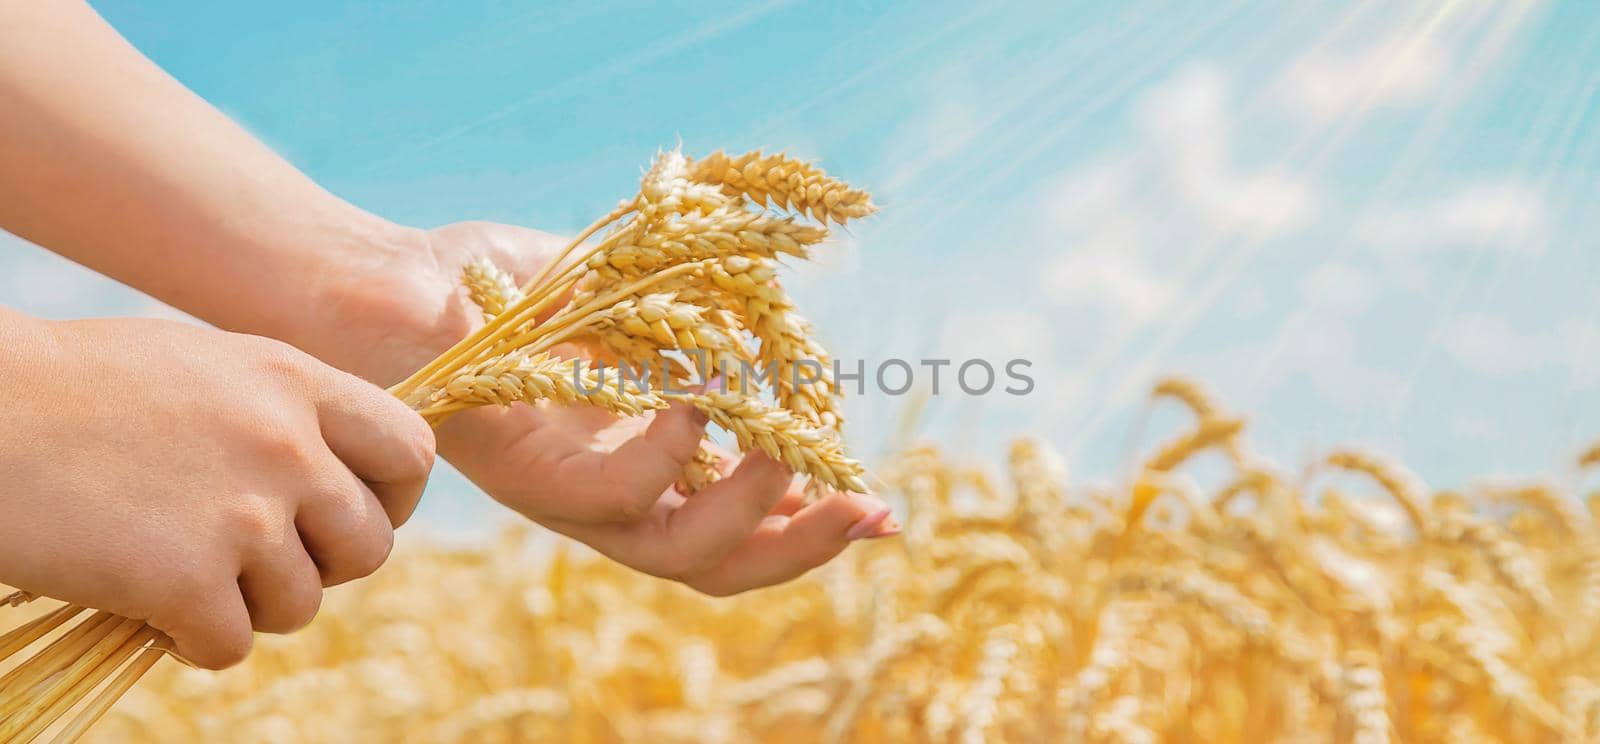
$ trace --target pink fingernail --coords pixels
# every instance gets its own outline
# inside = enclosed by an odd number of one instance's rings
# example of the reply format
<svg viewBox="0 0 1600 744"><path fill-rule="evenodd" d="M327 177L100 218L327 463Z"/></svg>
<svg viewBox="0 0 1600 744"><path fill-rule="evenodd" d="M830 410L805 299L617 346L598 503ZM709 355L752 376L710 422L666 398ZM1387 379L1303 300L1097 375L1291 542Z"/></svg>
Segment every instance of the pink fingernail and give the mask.
<svg viewBox="0 0 1600 744"><path fill-rule="evenodd" d="M705 381L701 387L701 393L714 392L726 392L725 388L725 379L719 374L714 374Z"/></svg>
<svg viewBox="0 0 1600 744"><path fill-rule="evenodd" d="M848 540L855 540L877 536L892 513L889 508L884 508L866 516L857 522L847 531L846 536Z"/></svg>
<svg viewBox="0 0 1600 744"><path fill-rule="evenodd" d="M867 536L870 539L889 537L900 534L902 530L901 525L895 520L891 518L882 523L874 533Z"/></svg>

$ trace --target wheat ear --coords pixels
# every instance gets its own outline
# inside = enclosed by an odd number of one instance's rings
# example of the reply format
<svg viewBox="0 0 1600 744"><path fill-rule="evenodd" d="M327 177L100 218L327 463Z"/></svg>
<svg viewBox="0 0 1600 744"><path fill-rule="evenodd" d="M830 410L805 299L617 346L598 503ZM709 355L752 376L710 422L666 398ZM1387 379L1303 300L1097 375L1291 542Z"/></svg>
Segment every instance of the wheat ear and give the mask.
<svg viewBox="0 0 1600 744"><path fill-rule="evenodd" d="M833 221L840 224L867 216L877 211L868 194L828 176L822 169L782 154L768 155L755 151L731 158L719 151L691 164L688 176L695 181L722 186L725 193L744 197L764 206L770 201L779 207L810 215L820 222Z"/></svg>
<svg viewBox="0 0 1600 744"><path fill-rule="evenodd" d="M1577 460L1578 468L1583 469L1600 466L1600 442L1596 442L1580 454Z"/></svg>
<svg viewBox="0 0 1600 744"><path fill-rule="evenodd" d="M522 299L522 292L510 274L497 267L493 262L485 258L478 258L463 267L462 283L468 291L469 299L480 308L486 320L490 320L518 302Z"/></svg>
<svg viewBox="0 0 1600 744"><path fill-rule="evenodd" d="M837 490L863 493L869 491L861 464L845 456L838 440L830 433L807 425L785 409L773 406L760 400L731 393L708 392L704 394L669 395L664 397L688 402L707 415L714 424L733 434L742 451L758 450L787 465L796 472L808 475Z"/></svg>
<svg viewBox="0 0 1600 744"><path fill-rule="evenodd" d="M1224 445L1238 435L1245 423L1239 419L1212 419L1201 420L1194 430L1180 436L1159 449L1145 464L1146 471L1163 472L1172 470L1180 466L1198 453L1212 446Z"/></svg>
<svg viewBox="0 0 1600 744"><path fill-rule="evenodd" d="M1376 481L1402 508L1411 520L1419 535L1426 535L1429 527L1425 506L1426 488L1422 481L1413 474L1379 454L1363 450L1346 448L1332 451L1325 456L1324 461L1329 466L1364 474Z"/></svg>
<svg viewBox="0 0 1600 744"><path fill-rule="evenodd" d="M607 384L603 368L595 369L579 359L562 359L540 352L530 354L518 353L480 363L453 378L433 395L428 405L419 411L424 417L431 418L476 406L495 405L505 406L516 402L546 400L563 404L583 404L598 407L623 416L636 416L646 411L664 409L666 402L650 390L629 389L618 373L615 384Z"/></svg>
<svg viewBox="0 0 1600 744"><path fill-rule="evenodd" d="M674 486L679 493L688 496L693 495L720 478L720 456L708 447L709 442L702 442L691 461L684 465L679 479Z"/></svg>

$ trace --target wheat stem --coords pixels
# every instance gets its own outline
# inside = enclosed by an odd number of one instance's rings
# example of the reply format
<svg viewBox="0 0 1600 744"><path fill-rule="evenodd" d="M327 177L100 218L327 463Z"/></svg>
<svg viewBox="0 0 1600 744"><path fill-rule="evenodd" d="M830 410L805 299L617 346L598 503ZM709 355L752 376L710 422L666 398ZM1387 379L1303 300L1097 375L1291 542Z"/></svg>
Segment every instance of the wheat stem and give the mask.
<svg viewBox="0 0 1600 744"><path fill-rule="evenodd" d="M549 329L571 321L562 319L594 309L592 302L582 308L565 310L549 322L525 329L526 323L548 308L577 280L576 270L570 268L555 281L527 289L522 299L404 381L389 390L392 394L413 405L418 392L432 387L501 344L517 348ZM664 271L639 281L638 286L643 287L670 276L686 273ZM521 336L512 336L520 330L524 331Z"/></svg>
<svg viewBox="0 0 1600 744"><path fill-rule="evenodd" d="M172 641L153 629L147 629L129 642L138 641L134 646L135 650L144 644L147 639L154 638L154 642L126 667L52 740L53 744L69 744L79 738L112 708L121 697L136 684L143 675L172 648Z"/></svg>
<svg viewBox="0 0 1600 744"><path fill-rule="evenodd" d="M611 212L595 221L567 243L561 252L544 265L537 274L523 286L524 293L532 293L548 276L552 269L562 264L576 247L586 241L605 226L621 218L634 210L634 202L623 202Z"/></svg>
<svg viewBox="0 0 1600 744"><path fill-rule="evenodd" d="M123 619L115 624L109 633L98 641L81 656L39 696L32 699L22 715L10 718L0 725L0 741L30 741L45 730L122 664L144 641L133 643L145 626L141 620Z"/></svg>
<svg viewBox="0 0 1600 744"><path fill-rule="evenodd" d="M83 611L83 607L69 604L58 608L15 629L0 637L0 662L43 637Z"/></svg>
<svg viewBox="0 0 1600 744"><path fill-rule="evenodd" d="M110 613L99 611L83 622L79 624L0 679L0 695L5 699L0 704L0 718L10 716L23 701L21 694L67 666L114 627L116 617Z"/></svg>

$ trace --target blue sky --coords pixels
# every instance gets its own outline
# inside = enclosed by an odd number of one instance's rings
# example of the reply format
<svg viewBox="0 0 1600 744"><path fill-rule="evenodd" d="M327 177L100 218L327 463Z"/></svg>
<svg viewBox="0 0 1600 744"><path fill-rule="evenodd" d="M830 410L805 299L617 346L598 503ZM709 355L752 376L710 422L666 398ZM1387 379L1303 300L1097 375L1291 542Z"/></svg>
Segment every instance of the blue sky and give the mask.
<svg viewBox="0 0 1600 744"><path fill-rule="evenodd" d="M798 270L797 292L840 357L1032 358L1039 388L1027 398L938 396L923 415L925 433L978 453L998 453L1010 436L1040 434L1065 449L1079 474L1114 476L1139 431L1141 394L1154 376L1176 370L1204 378L1252 418L1252 441L1289 466L1332 444L1365 443L1399 456L1436 484L1455 487L1478 475L1558 472L1600 428L1600 5L1586 2L1297 3L760 3L745 5L456 2L215 4L148 1L95 3L139 48L337 193L391 218L424 226L481 217L570 232L632 191L639 169L658 147L788 149L875 191L885 212L851 231L822 265ZM0 240L0 302L49 317L164 311L14 240ZM908 400L874 395L851 403L855 447L870 457L882 451ZM488 516L458 479L441 477L429 510L436 522Z"/></svg>

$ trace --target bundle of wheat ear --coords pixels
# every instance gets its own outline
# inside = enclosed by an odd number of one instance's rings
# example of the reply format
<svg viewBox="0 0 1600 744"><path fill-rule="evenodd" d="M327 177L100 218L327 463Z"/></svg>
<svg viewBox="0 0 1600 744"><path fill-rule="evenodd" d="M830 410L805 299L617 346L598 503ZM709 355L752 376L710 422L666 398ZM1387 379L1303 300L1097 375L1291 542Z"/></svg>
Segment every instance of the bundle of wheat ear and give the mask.
<svg viewBox="0 0 1600 744"><path fill-rule="evenodd" d="M758 152L732 157L719 153L695 161L675 151L660 154L644 176L638 194L581 232L543 271L521 286L485 259L464 267L463 284L484 315L485 325L390 390L435 426L466 408L529 402L598 406L621 415L636 415L680 402L693 405L733 436L741 451L760 450L810 479L810 488L866 492L865 470L844 453L831 361L776 277L780 258L802 259L829 235L827 225L867 216L876 209L868 196L801 160ZM173 654L170 639L141 622L97 611L70 629L66 628L88 609L68 604L0 636L0 662L38 645L43 647L0 678L0 742L29 741L51 730L67 712L78 711L56 734L55 741L73 741L107 711L162 655ZM716 454L704 447L676 487L691 492L717 477ZM557 356L558 347L587 349L595 362ZM20 591L6 600L15 606L35 597ZM630 372L607 381L606 365ZM702 384L714 378L723 380L714 390Z"/></svg>

